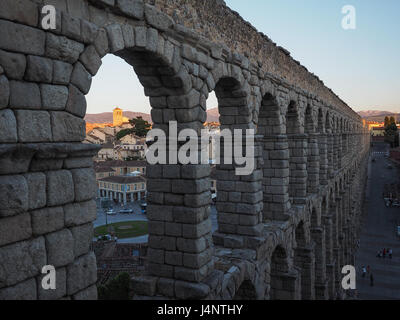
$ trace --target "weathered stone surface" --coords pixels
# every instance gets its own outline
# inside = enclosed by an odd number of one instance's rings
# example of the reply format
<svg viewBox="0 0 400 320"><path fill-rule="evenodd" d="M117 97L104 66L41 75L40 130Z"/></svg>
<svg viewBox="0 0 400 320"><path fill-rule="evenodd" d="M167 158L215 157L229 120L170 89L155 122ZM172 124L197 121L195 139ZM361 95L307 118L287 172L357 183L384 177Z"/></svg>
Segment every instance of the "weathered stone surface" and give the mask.
<svg viewBox="0 0 400 320"><path fill-rule="evenodd" d="M9 102L10 92L10 88L8 79L4 76L0 76L0 109L7 107Z"/></svg>
<svg viewBox="0 0 400 320"><path fill-rule="evenodd" d="M72 175L69 171L65 170L60 170L58 171L50 171L46 173L47 181L47 204L50 206L56 206L68 203L73 202L75 196Z"/></svg>
<svg viewBox="0 0 400 320"><path fill-rule="evenodd" d="M86 168L82 169L75 169L71 170L73 178L75 191L75 201L80 202L93 199L96 194L96 184L95 173L92 168Z"/></svg>
<svg viewBox="0 0 400 320"><path fill-rule="evenodd" d="M142 19L144 14L144 7L143 0L116 0L116 5L120 10L120 11L128 16L138 19Z"/></svg>
<svg viewBox="0 0 400 320"><path fill-rule="evenodd" d="M11 286L17 283L40 274L42 267L47 263L46 255L45 242L43 236L32 240L20 242L6 246L0 248L0 261L2 261L2 268L0 268L0 288L7 286ZM17 269L20 272L16 272Z"/></svg>
<svg viewBox="0 0 400 320"><path fill-rule="evenodd" d="M17 130L17 125L15 117L13 112L9 109L4 109L6 110L0 110L0 143L9 143L16 142L18 141Z"/></svg>
<svg viewBox="0 0 400 320"><path fill-rule="evenodd" d="M145 16L148 23L154 27L160 30L165 31L171 27L174 23L174 22L171 17L170 17L166 14L158 10L153 6L146 4L145 7Z"/></svg>
<svg viewBox="0 0 400 320"><path fill-rule="evenodd" d="M29 173L24 175L27 182L29 192L28 195L28 209L31 210L44 207L46 204L46 177L44 173Z"/></svg>
<svg viewBox="0 0 400 320"><path fill-rule="evenodd" d="M1 246L20 241L27 239L32 235L31 220L29 213L24 213L19 215L18 215L1 219L0 228L0 246Z"/></svg>
<svg viewBox="0 0 400 320"><path fill-rule="evenodd" d="M68 89L66 86L52 85L42 84L40 87L41 90L42 106L43 109L52 110L64 110L67 102L68 96Z"/></svg>
<svg viewBox="0 0 400 320"><path fill-rule="evenodd" d="M73 299L76 300L87 300L91 301L93 300L97 300L98 294L96 285L93 285L88 288L81 291L73 295Z"/></svg>
<svg viewBox="0 0 400 320"><path fill-rule="evenodd" d="M113 24L106 27L107 34L108 36L110 49L112 53L122 50L125 46L123 35L121 28L118 24Z"/></svg>
<svg viewBox="0 0 400 320"><path fill-rule="evenodd" d="M56 289L54 290L47 290L43 289L42 285L42 279L47 275L45 274L41 275L37 278L38 290L38 299L41 300L56 300L61 298L65 296L66 294L66 269L64 268L59 268L55 270L56 272Z"/></svg>
<svg viewBox="0 0 400 320"><path fill-rule="evenodd" d="M58 111L50 111L51 119L51 123L53 134L53 140L58 142L63 141L83 141L86 136L86 130L85 121L66 112Z"/></svg>
<svg viewBox="0 0 400 320"><path fill-rule="evenodd" d="M81 34L83 42L92 44L95 40L98 33L99 29L95 24L85 20L82 20L81 23Z"/></svg>
<svg viewBox="0 0 400 320"><path fill-rule="evenodd" d="M87 104L85 96L81 93L81 91L71 84L69 87L69 94L67 103L66 107L66 111L67 111L72 114L81 118L85 117L87 106Z"/></svg>
<svg viewBox="0 0 400 320"><path fill-rule="evenodd" d="M0 18L17 22L35 27L37 26L38 22L38 10L37 6L34 2L27 0L3 0L0 4Z"/></svg>
<svg viewBox="0 0 400 320"><path fill-rule="evenodd" d="M210 290L210 289L207 285L199 283L199 284L181 281L176 281L175 284L175 293L178 299L193 300L204 299L209 294Z"/></svg>
<svg viewBox="0 0 400 320"><path fill-rule="evenodd" d="M11 108L39 109L41 108L41 101L40 90L38 85L34 83L23 82L17 81L10 81L10 101L9 103Z"/></svg>
<svg viewBox="0 0 400 320"><path fill-rule="evenodd" d="M26 181L24 177L20 175L11 176L1 175L0 178L0 217L5 217L14 215L26 211L28 207L28 186Z"/></svg>
<svg viewBox="0 0 400 320"><path fill-rule="evenodd" d="M149 296L154 296L156 292L157 282L157 278L153 277L143 276L141 277L133 278L131 283L132 287L132 290L136 293L134 294Z"/></svg>
<svg viewBox="0 0 400 320"><path fill-rule="evenodd" d="M86 68L91 74L93 76L96 74L100 67L102 63L102 62L94 46L90 46L86 48L86 50L80 55L80 60Z"/></svg>
<svg viewBox="0 0 400 320"><path fill-rule="evenodd" d="M125 48L131 48L135 46L134 28L132 26L128 25L122 25L121 28L125 45Z"/></svg>
<svg viewBox="0 0 400 320"><path fill-rule="evenodd" d="M53 66L53 83L56 84L64 85L69 83L73 69L72 65L68 63L60 61L54 61Z"/></svg>
<svg viewBox="0 0 400 320"><path fill-rule="evenodd" d="M107 33L105 29L100 29L95 40L94 45L100 57L103 57L109 51L109 47Z"/></svg>
<svg viewBox="0 0 400 320"><path fill-rule="evenodd" d="M0 64L4 69L4 71L6 75L9 79L20 80L22 79L25 73L26 65L26 58L23 54L13 53L2 50L0 50Z"/></svg>
<svg viewBox="0 0 400 320"><path fill-rule="evenodd" d="M72 228L71 229L72 234L74 239L74 251L75 257L78 257L89 252L93 237L93 226L92 222L87 224L83 225Z"/></svg>
<svg viewBox="0 0 400 320"><path fill-rule="evenodd" d="M28 55L27 60L27 67L25 76L25 80L35 82L40 82L51 83L53 74L53 60L41 57Z"/></svg>
<svg viewBox="0 0 400 320"><path fill-rule="evenodd" d="M51 33L47 33L46 38L46 56L57 60L61 60L72 64L76 62L79 58L80 54L84 51L84 45L80 43L62 36L58 36Z"/></svg>
<svg viewBox="0 0 400 320"><path fill-rule="evenodd" d="M36 300L37 298L37 290L36 283L35 279L30 279L28 280L20 283L14 286L5 288L4 289L0 289L0 300Z"/></svg>
<svg viewBox="0 0 400 320"><path fill-rule="evenodd" d="M59 231L46 235L47 263L56 267L65 266L73 262L74 258L74 240L71 233L69 229L65 229L60 231ZM58 249L63 248L63 251Z"/></svg>
<svg viewBox="0 0 400 320"><path fill-rule="evenodd" d="M84 94L88 94L91 84L92 80L92 76L90 74L80 62L77 62L72 73L71 79L71 83L81 90L80 91Z"/></svg>
<svg viewBox="0 0 400 320"><path fill-rule="evenodd" d="M79 258L67 267L67 293L70 295L74 294L83 289L88 287L96 282L97 278L96 265L96 258L93 252L90 253Z"/></svg>
<svg viewBox="0 0 400 320"><path fill-rule="evenodd" d="M62 34L68 37L69 38L79 41L81 40L81 26L80 19L72 16L65 12L61 12L62 24Z"/></svg>
<svg viewBox="0 0 400 320"><path fill-rule="evenodd" d="M3 20L0 20L0 48L6 50L28 54L39 55L44 55L45 45L45 32L38 29L15 23Z"/></svg>
<svg viewBox="0 0 400 320"><path fill-rule="evenodd" d="M69 204L64 207L65 218L65 222L66 226L75 226L85 224L94 221L96 218L97 213L96 204L92 199L91 201Z"/></svg>
<svg viewBox="0 0 400 320"><path fill-rule="evenodd" d="M17 110L15 112L18 125L18 136L19 142L48 142L52 140L52 135L50 123L50 116L48 112L45 111Z"/></svg>
<svg viewBox="0 0 400 320"><path fill-rule="evenodd" d="M46 208L35 210L31 212L33 234L37 236L38 235L46 234L52 232L62 229L64 226L64 212L62 207L53 207L51 208Z"/></svg>

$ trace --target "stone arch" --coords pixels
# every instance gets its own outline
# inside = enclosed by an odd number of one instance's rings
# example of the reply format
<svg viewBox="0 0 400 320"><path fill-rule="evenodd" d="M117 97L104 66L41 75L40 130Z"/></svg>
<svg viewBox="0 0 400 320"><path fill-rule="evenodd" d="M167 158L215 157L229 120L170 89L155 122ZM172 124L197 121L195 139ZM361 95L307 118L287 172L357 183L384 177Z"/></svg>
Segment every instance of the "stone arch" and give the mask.
<svg viewBox="0 0 400 320"><path fill-rule="evenodd" d="M286 116L286 130L289 148L289 167L290 171L289 176L289 189L288 193L290 199L293 204L299 203L303 203L307 192L306 188L307 176L306 166L307 158L307 152L306 148L307 142L307 136L301 133L300 117L298 103L292 99L287 107Z"/></svg>
<svg viewBox="0 0 400 320"><path fill-rule="evenodd" d="M257 293L255 287L250 280L244 280L240 286L239 287L233 299L234 300L257 300Z"/></svg>
<svg viewBox="0 0 400 320"><path fill-rule="evenodd" d="M264 211L263 216L264 220L288 220L287 212L289 209L288 184L289 174L289 161L288 142L286 136L283 135L284 129L279 105L272 93L268 92L263 96L260 108L258 122L257 134L262 139L263 171L263 195Z"/></svg>
<svg viewBox="0 0 400 320"><path fill-rule="evenodd" d="M296 274L290 273L289 267L288 256L286 251L283 246L278 245L274 250L271 256L270 263L271 264L270 271L270 283L269 296L270 300L293 300L297 298L299 294L297 276Z"/></svg>

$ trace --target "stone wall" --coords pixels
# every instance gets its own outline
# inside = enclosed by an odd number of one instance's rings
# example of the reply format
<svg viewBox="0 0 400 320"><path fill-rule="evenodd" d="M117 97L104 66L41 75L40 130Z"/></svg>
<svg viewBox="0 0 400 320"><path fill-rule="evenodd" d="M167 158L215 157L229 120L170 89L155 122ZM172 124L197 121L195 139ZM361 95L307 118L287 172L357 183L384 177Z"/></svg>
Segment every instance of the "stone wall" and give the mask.
<svg viewBox="0 0 400 320"><path fill-rule="evenodd" d="M359 117L316 78L293 60L284 49L277 47L219 1L156 1L156 7L141 0L18 0L3 0L0 4L0 259L0 299L96 299L96 260L90 249L92 222L95 218L95 185L92 158L98 150L96 146L82 144L85 134L86 95L105 55L116 54L133 67L150 101L154 126L168 132L169 121L177 121L179 129L190 128L200 131L206 118L206 101L210 92L216 91L222 128L257 129L255 154L256 170L249 176L235 176L235 166L223 164L217 167L217 202L219 229L212 235L210 217L210 169L208 165L149 165L147 169L149 235L147 276L131 279L138 298L202 299L207 298L229 299L250 296L259 299L324 299L341 297L340 278L341 266L353 262L365 175L365 161L369 148L369 136ZM44 31L41 27L41 6L53 3L57 9L57 30ZM57 290L49 292L41 289L41 268L49 263L57 268Z"/></svg>

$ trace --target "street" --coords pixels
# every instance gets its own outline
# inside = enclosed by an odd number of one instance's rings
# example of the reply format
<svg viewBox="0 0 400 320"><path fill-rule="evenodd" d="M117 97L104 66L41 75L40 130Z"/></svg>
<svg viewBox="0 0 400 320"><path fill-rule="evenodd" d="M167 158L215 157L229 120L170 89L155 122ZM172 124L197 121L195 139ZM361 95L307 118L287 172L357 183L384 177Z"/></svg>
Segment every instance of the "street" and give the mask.
<svg viewBox="0 0 400 320"><path fill-rule="evenodd" d="M358 298L362 300L377 300L400 299L400 240L396 235L396 231L397 223L400 222L400 207L386 207L382 195L385 184L395 183L399 183L399 173L395 165L392 170L387 167L391 162L386 156L389 149L385 143L374 143L371 158L369 162L369 167L367 193L365 207L367 212L365 213L361 235L360 246L356 256L357 284ZM389 248L393 250L393 259L389 259L388 255L384 258L377 258L377 252L384 248ZM370 266L374 281L374 286L370 287L370 277L369 273L365 278L361 278L361 268ZM375 158L375 162L370 161Z"/></svg>

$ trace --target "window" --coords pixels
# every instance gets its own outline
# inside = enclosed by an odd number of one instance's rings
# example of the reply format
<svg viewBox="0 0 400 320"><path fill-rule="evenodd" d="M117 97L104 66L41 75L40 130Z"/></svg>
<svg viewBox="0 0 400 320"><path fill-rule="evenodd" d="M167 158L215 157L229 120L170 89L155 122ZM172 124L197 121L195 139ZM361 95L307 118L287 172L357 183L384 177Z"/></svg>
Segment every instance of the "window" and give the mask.
<svg viewBox="0 0 400 320"><path fill-rule="evenodd" d="M142 183L142 189L145 189L145 185L146 184Z"/></svg>

